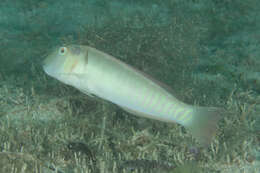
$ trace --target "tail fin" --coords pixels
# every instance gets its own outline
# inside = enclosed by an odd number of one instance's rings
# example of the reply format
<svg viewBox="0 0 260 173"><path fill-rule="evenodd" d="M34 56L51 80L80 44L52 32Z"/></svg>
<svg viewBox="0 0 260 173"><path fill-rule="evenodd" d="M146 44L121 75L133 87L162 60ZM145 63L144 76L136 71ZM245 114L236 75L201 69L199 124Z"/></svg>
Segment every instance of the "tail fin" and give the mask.
<svg viewBox="0 0 260 173"><path fill-rule="evenodd" d="M210 143L212 139L212 138L216 133L218 120L220 119L220 114L223 113L223 109L211 107L196 107L194 110L194 115L192 121L189 125L186 126L186 128L190 130L193 136L198 139L203 146L208 146Z"/></svg>

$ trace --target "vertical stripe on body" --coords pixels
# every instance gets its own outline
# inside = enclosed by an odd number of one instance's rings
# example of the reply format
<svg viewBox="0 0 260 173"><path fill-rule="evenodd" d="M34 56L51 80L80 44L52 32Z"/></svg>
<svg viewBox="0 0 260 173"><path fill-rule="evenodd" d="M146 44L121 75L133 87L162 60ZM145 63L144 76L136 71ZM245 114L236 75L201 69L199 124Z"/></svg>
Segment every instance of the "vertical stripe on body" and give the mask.
<svg viewBox="0 0 260 173"><path fill-rule="evenodd" d="M183 112L183 115L180 120L183 124L187 124L187 122L189 122L191 120L192 116L192 111L190 110L186 110L184 114Z"/></svg>
<svg viewBox="0 0 260 173"><path fill-rule="evenodd" d="M156 112L160 112L160 106L162 106L164 105L162 101L163 99L162 93L161 95L159 90L157 93L153 88L151 89L150 89L146 87L145 87L140 91L143 93L139 94L144 96L140 97L140 102L144 108L148 109L153 112L155 111Z"/></svg>
<svg viewBox="0 0 260 173"><path fill-rule="evenodd" d="M190 119L191 121L192 115L192 110L188 108L183 107L176 105L174 106L173 106L169 113L173 118L175 121L183 125L189 121Z"/></svg>
<svg viewBox="0 0 260 173"><path fill-rule="evenodd" d="M123 92L124 97L125 101L121 100L121 104L129 108L134 110L153 114L158 117L162 116L162 118L165 116L170 116L175 121L181 124L183 124L187 121L191 119L191 110L182 104L177 102L175 104L175 99L170 96L167 92L160 88L151 84L146 81L141 81L138 77L127 74L130 72L123 72L118 74L117 78L121 81L120 84L117 84L120 89L120 86L124 86L121 91L119 90L118 92ZM129 75L131 77L125 77Z"/></svg>
<svg viewBox="0 0 260 173"><path fill-rule="evenodd" d="M141 103L142 106L147 107L147 104L148 106L151 100L151 98L153 93L149 91L149 88L145 87L141 87L143 88L138 91L140 91L139 95L139 99L138 97L140 103Z"/></svg>

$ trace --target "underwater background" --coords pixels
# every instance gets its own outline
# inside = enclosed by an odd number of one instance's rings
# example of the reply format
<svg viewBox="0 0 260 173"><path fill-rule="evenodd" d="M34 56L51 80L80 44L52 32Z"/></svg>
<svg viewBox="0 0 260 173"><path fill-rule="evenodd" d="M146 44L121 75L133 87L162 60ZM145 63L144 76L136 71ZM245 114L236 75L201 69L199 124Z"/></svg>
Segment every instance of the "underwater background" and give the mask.
<svg viewBox="0 0 260 173"><path fill-rule="evenodd" d="M111 0L4 0L0 0L0 172L7 173L76 173L80 172L109 173L147 172L176 173L260 173L260 0ZM208 148L202 148L196 140L181 126L137 117L126 112L111 103L87 96L75 89L47 76L42 70L42 61L54 47L66 44L79 44L91 46L110 54L163 82L173 89L178 99L194 105L223 107L229 113L222 116L216 136Z"/></svg>

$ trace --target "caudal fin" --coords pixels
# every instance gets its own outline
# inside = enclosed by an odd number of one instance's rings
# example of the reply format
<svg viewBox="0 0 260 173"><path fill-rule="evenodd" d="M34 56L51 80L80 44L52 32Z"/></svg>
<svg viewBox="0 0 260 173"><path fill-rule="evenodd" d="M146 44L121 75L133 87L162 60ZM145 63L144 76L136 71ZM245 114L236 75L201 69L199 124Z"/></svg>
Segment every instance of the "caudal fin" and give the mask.
<svg viewBox="0 0 260 173"><path fill-rule="evenodd" d="M220 114L223 113L223 109L211 107L196 107L195 109L194 107L194 112L192 120L190 124L185 127L188 129L189 129L193 136L198 139L203 146L208 146L210 143L212 139L212 138L216 133L217 129L217 125L218 121L220 118Z"/></svg>

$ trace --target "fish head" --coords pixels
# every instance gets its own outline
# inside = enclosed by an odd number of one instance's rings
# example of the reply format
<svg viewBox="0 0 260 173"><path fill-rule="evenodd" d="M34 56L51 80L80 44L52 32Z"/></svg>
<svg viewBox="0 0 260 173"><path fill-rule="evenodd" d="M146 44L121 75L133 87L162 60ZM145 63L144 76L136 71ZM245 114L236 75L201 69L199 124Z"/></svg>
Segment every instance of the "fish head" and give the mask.
<svg viewBox="0 0 260 173"><path fill-rule="evenodd" d="M43 63L43 68L46 73L51 76L59 80L68 84L69 79L78 75L84 73L85 66L87 65L88 60L88 56L87 49L84 49L84 46L74 45L70 45L68 46L64 46L56 48L47 56Z"/></svg>

